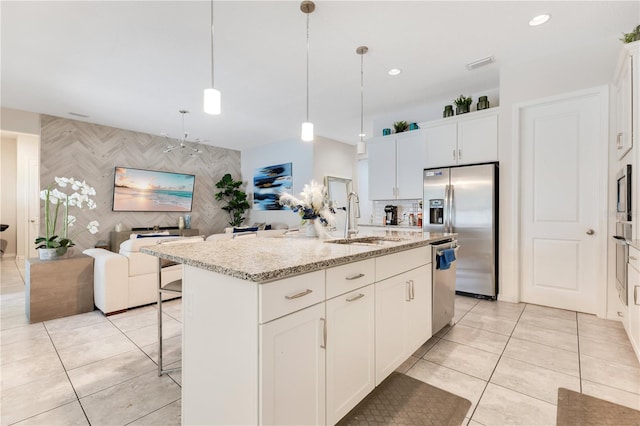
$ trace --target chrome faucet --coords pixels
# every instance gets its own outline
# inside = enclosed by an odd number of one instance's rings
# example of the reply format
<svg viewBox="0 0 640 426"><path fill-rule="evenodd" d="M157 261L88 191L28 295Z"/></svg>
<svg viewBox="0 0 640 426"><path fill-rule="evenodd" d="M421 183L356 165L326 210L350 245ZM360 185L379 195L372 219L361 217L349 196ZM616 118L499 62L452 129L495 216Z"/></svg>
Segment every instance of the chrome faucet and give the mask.
<svg viewBox="0 0 640 426"><path fill-rule="evenodd" d="M355 198L355 213L354 218L360 218L359 199L357 192L350 192L347 197L345 225L344 238L347 239L353 234L358 234L357 222L355 219L351 225L351 209L352 199ZM352 230L352 225L354 226Z"/></svg>

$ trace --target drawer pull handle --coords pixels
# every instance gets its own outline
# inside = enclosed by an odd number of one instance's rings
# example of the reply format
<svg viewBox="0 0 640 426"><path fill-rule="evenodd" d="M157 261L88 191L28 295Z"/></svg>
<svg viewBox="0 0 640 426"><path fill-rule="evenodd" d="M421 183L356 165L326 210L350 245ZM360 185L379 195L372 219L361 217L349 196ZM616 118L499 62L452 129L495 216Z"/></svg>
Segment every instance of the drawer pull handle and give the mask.
<svg viewBox="0 0 640 426"><path fill-rule="evenodd" d="M347 302L351 302L355 301L364 297L365 295L361 293L346 299Z"/></svg>
<svg viewBox="0 0 640 426"><path fill-rule="evenodd" d="M311 289L307 289L299 293L289 296L285 296L285 299L290 300L296 299L307 295L313 292L312 291Z"/></svg>
<svg viewBox="0 0 640 426"><path fill-rule="evenodd" d="M346 276L346 280L353 280L361 278L365 276L365 274L361 273L358 273L351 275L347 277Z"/></svg>
<svg viewBox="0 0 640 426"><path fill-rule="evenodd" d="M327 328L326 319L324 318L320 318L323 324L322 335L322 342L319 348L326 349L327 339Z"/></svg>
<svg viewBox="0 0 640 426"><path fill-rule="evenodd" d="M637 258L633 256L629 256L629 259L632 260L636 261L637 259Z"/></svg>
<svg viewBox="0 0 640 426"><path fill-rule="evenodd" d="M622 312L618 311L617 313L618 317L624 317L624 314Z"/></svg>
<svg viewBox="0 0 640 426"><path fill-rule="evenodd" d="M634 304L636 305L640 305L640 303L638 303L638 288L640 288L640 286L634 286Z"/></svg>

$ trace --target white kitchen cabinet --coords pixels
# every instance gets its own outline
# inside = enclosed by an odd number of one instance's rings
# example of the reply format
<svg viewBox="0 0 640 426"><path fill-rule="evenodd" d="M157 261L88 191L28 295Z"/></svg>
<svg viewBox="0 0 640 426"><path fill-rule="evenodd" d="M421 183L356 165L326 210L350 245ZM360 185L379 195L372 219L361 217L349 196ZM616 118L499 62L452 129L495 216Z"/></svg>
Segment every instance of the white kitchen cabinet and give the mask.
<svg viewBox="0 0 640 426"><path fill-rule="evenodd" d="M374 305L374 291L372 284L326 301L327 338L326 358L327 384L327 424L334 425L362 400L375 386L374 340L375 336Z"/></svg>
<svg viewBox="0 0 640 426"><path fill-rule="evenodd" d="M640 69L638 70L640 59L640 42L634 42L623 46L623 47L615 77L615 89L616 117L614 121L615 129L615 137L617 158L622 159L633 147L637 142L637 128L638 130L637 114L640 92L637 86L639 82Z"/></svg>
<svg viewBox="0 0 640 426"><path fill-rule="evenodd" d="M416 350L431 337L431 276L430 265L424 265L412 270L375 283L376 353L376 386L380 383L409 357Z"/></svg>
<svg viewBox="0 0 640 426"><path fill-rule="evenodd" d="M426 167L430 168L457 165L489 162L498 160L498 113L493 110L486 110L426 123L425 128L427 143L427 158Z"/></svg>
<svg viewBox="0 0 640 426"><path fill-rule="evenodd" d="M260 326L261 355L260 360L261 384L260 389L261 425L286 425L325 424L325 338L326 334L325 311L325 304L321 303Z"/></svg>
<svg viewBox="0 0 640 426"><path fill-rule="evenodd" d="M426 164L427 152L426 137L424 131L416 130L372 139L368 141L367 146L369 169L369 200L376 200L413 199L422 198L422 173Z"/></svg>
<svg viewBox="0 0 640 426"><path fill-rule="evenodd" d="M640 252L631 246L629 249L629 262L627 266L628 278L627 289L628 287L628 305L627 316L625 319L625 328L632 344L637 357L640 361L640 272L638 268L640 264Z"/></svg>

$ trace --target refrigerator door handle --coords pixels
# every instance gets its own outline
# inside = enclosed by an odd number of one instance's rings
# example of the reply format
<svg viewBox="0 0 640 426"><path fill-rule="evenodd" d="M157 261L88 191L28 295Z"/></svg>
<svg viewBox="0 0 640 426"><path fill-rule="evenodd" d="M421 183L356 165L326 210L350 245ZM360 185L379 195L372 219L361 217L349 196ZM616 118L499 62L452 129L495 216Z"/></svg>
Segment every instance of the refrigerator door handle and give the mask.
<svg viewBox="0 0 640 426"><path fill-rule="evenodd" d="M454 196L454 185L450 184L452 185L449 185L449 200L448 205L449 211L448 215L449 219L449 231L450 233L454 232L453 229L453 216L454 208L453 204Z"/></svg>
<svg viewBox="0 0 640 426"><path fill-rule="evenodd" d="M449 232L449 184L445 185L445 195L444 204L445 202L444 209L444 232L447 233Z"/></svg>

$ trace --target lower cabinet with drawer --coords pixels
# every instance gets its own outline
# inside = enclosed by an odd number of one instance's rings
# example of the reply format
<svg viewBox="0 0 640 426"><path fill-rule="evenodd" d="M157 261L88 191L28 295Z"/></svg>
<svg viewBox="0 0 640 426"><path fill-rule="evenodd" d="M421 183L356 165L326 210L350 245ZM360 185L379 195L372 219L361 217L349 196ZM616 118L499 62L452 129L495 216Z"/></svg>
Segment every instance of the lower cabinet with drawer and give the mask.
<svg viewBox="0 0 640 426"><path fill-rule="evenodd" d="M422 247L261 284L243 280L185 265L183 291L183 403L182 420L184 424L210 424L311 425L335 424L352 409L386 377L431 336L431 300L430 247Z"/></svg>
<svg viewBox="0 0 640 426"><path fill-rule="evenodd" d="M629 262L627 266L627 274L628 272L627 283L628 308L626 324L626 328L630 341L632 344L638 360L640 360L640 272L639 268L640 264L640 251L630 246L629 249Z"/></svg>

